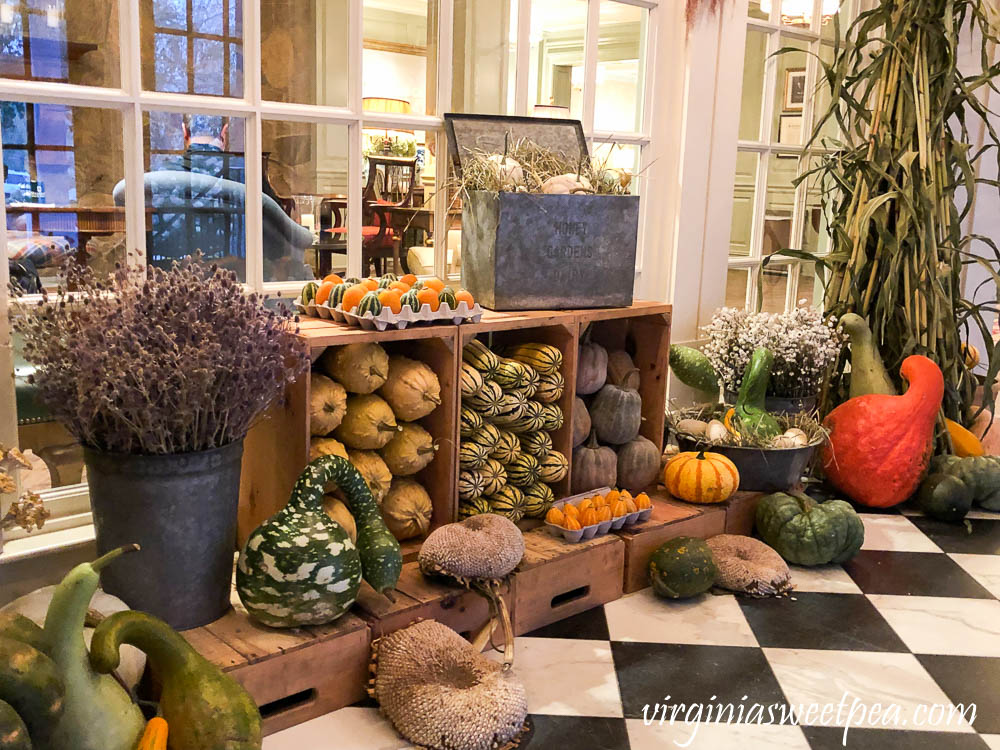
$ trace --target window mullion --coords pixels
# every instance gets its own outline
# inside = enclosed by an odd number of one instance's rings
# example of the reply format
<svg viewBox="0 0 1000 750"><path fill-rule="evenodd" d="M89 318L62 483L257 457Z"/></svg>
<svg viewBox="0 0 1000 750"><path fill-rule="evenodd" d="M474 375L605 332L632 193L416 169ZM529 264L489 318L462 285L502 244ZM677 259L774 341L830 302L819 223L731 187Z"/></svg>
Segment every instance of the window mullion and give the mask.
<svg viewBox="0 0 1000 750"><path fill-rule="evenodd" d="M243 47L244 73L243 97L253 109L245 115L244 126L245 135L244 162L247 199L244 201L246 238L245 242L246 284L255 291L262 291L264 279L263 258L263 201L253 197L263 196L262 151L262 126L260 109L261 91L260 31L261 27L260 0L246 0L243 9L243 21L244 41Z"/></svg>
<svg viewBox="0 0 1000 750"><path fill-rule="evenodd" d="M347 270L348 276L362 277L362 236L362 177L361 172L363 160L362 149L362 96L364 13L363 0L348 0L348 106L356 118L348 125L348 186L347 231L348 247Z"/></svg>
<svg viewBox="0 0 1000 750"><path fill-rule="evenodd" d="M528 99L531 50L531 6L532 0L518 0L518 14L517 43L516 50L517 54L516 69L515 98L515 115L526 115L530 112Z"/></svg>
<svg viewBox="0 0 1000 750"><path fill-rule="evenodd" d="M641 129L643 133L651 133L653 128L653 119L652 115L655 95L654 86L657 61L657 32L659 24L658 8L651 8L644 18L644 26L641 30L640 59L642 102Z"/></svg>
<svg viewBox="0 0 1000 750"><path fill-rule="evenodd" d="M448 221L448 192L447 188L448 168L448 147L442 131L425 132L425 140L435 139L435 151L438 156L435 171L435 192L433 200L434 218L434 274L443 279L447 277ZM451 94L452 80L454 0L438 0L438 38L437 105L435 113L440 116L451 108ZM406 248L401 248L401 254L405 256Z"/></svg>
<svg viewBox="0 0 1000 750"><path fill-rule="evenodd" d="M13 352L11 342L9 296L9 266L5 263L0 263L0 372L4 373L4 377L0 378L0 432L0 444L7 446L18 445L17 417L15 383L13 375ZM4 247L8 247L7 230L6 199L0 202L0 243ZM4 514L15 496L16 492L0 496L0 515ZM0 130L0 163L3 163L3 138ZM3 545L3 532L0 530L0 552ZM17 488L20 489L19 479Z"/></svg>
<svg viewBox="0 0 1000 750"><path fill-rule="evenodd" d="M584 72L582 122L585 133L591 134L593 130L595 109L600 21L600 8L601 0L588 0L588 9L585 33L584 52Z"/></svg>
<svg viewBox="0 0 1000 750"><path fill-rule="evenodd" d="M121 79L123 88L131 101L122 111L122 133L124 156L126 239L126 262L138 266L146 266L146 222L144 176L144 166L143 111L139 103L142 88L141 67L140 21L137 3L119 2L119 22L121 37Z"/></svg>

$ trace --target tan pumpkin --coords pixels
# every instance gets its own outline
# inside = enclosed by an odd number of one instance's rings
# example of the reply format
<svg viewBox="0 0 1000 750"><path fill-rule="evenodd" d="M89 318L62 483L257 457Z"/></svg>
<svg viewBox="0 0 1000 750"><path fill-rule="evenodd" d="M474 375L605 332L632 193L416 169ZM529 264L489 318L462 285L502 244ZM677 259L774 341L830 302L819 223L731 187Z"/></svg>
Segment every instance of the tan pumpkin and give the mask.
<svg viewBox="0 0 1000 750"><path fill-rule="evenodd" d="M393 410L397 418L403 421L410 422L428 415L441 403L441 391L439 379L432 369L425 363L400 355L394 355L389 358L388 376L378 393L383 397Z"/></svg>
<svg viewBox="0 0 1000 750"><path fill-rule="evenodd" d="M396 478L393 482L382 504L382 514L386 524L392 534L400 541L426 535L429 531L433 510L431 498L422 485L410 479Z"/></svg>
<svg viewBox="0 0 1000 750"><path fill-rule="evenodd" d="M381 504L388 491L393 480L393 475L378 453L373 451L349 450L348 455L349 459L362 476L369 488L376 503ZM327 492L331 485L327 485Z"/></svg>
<svg viewBox="0 0 1000 750"><path fill-rule="evenodd" d="M399 429L393 411L387 402L376 394L350 395L347 400L347 410L344 418L333 435L351 449L376 450L386 445Z"/></svg>
<svg viewBox="0 0 1000 750"><path fill-rule="evenodd" d="M341 384L322 374L314 372L310 374L310 434L316 436L324 436L330 434L341 422L346 411L347 392Z"/></svg>
<svg viewBox="0 0 1000 750"><path fill-rule="evenodd" d="M580 395L587 395L597 392L605 383L607 379L608 353L602 346L589 340L589 331L580 345L579 350L577 368L576 393Z"/></svg>
<svg viewBox="0 0 1000 750"><path fill-rule="evenodd" d="M572 441L574 447L579 446L586 441L592 429L592 422L590 414L584 401L579 397L574 397L572 428Z"/></svg>
<svg viewBox="0 0 1000 750"><path fill-rule="evenodd" d="M407 476L418 473L433 461L438 447L430 433L417 423L402 423L399 431L379 452L386 465L394 476Z"/></svg>
<svg viewBox="0 0 1000 750"><path fill-rule="evenodd" d="M323 455L336 455L345 458L349 458L346 447L340 441L333 438L316 437L312 437L310 441L310 447L309 460L311 461Z"/></svg>
<svg viewBox="0 0 1000 750"><path fill-rule="evenodd" d="M617 478L617 455L613 449L598 444L596 433L592 432L589 441L574 449L572 461L571 484L572 493L576 494L604 486L615 486Z"/></svg>
<svg viewBox="0 0 1000 750"><path fill-rule="evenodd" d="M739 485L739 473L732 461L722 454L704 451L679 453L667 463L664 473L664 484L668 492L675 497L694 503L710 504L724 502L735 493Z"/></svg>
<svg viewBox="0 0 1000 750"><path fill-rule="evenodd" d="M617 478L618 485L634 492L638 492L650 486L656 481L660 471L660 451L653 442L640 435L628 442L618 447Z"/></svg>
<svg viewBox="0 0 1000 750"><path fill-rule="evenodd" d="M348 534L352 542L356 543L357 539L357 528L355 519L342 500L332 494L328 494L323 496L323 506L324 510L329 517L340 525Z"/></svg>
<svg viewBox="0 0 1000 750"><path fill-rule="evenodd" d="M389 359L385 351L377 342L367 342L327 348L319 360L319 366L327 375L340 382L349 393L362 394L371 394L384 384L388 375Z"/></svg>

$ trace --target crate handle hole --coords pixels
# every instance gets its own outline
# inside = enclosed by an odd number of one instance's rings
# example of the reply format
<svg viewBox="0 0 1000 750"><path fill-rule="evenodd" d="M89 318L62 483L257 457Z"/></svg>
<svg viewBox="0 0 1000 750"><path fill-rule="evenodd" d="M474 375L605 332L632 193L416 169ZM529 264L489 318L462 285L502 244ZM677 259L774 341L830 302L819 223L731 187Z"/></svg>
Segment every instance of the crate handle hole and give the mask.
<svg viewBox="0 0 1000 750"><path fill-rule="evenodd" d="M551 608L555 609L560 606L585 597L590 593L590 585L585 585L560 594L554 597L551 601Z"/></svg>
<svg viewBox="0 0 1000 750"><path fill-rule="evenodd" d="M262 718L266 719L294 708L302 706L315 700L317 692L315 688L310 688L262 705L259 709Z"/></svg>

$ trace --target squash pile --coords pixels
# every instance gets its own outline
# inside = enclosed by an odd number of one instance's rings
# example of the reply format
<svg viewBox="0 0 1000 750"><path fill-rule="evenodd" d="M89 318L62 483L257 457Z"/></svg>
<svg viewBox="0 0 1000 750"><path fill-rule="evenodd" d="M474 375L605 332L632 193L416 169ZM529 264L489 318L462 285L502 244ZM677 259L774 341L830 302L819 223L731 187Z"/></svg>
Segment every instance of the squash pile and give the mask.
<svg viewBox="0 0 1000 750"><path fill-rule="evenodd" d="M398 277L391 272L376 278L359 279L352 277L345 279L336 274L329 275L320 282L311 281L303 287L298 300L301 305L307 306L311 303L361 315L370 312L377 317L385 307L396 313L401 312L403 306L409 306L413 312L419 312L426 306L429 311L437 312L444 303L453 310L464 300L470 310L476 303L471 293L464 289L456 291L438 278L418 279L413 273Z"/></svg>
<svg viewBox="0 0 1000 750"><path fill-rule="evenodd" d="M572 493L581 493L597 487L618 485L632 492L639 492L654 484L659 474L661 453L656 444L639 434L642 421L642 401L639 393L640 373L629 354L625 350L609 351L591 339L588 329L579 347L575 403L573 413L573 460Z"/></svg>
<svg viewBox="0 0 1000 750"><path fill-rule="evenodd" d="M464 349L460 380L462 403L460 418L459 516L463 518L483 513L498 513L516 522L523 517L543 518L555 499L550 485L562 481L568 473L568 459L553 448L552 433L563 427L564 415L557 402L563 396L562 353L557 347L538 343L519 344L506 348L500 356L479 340L472 340Z"/></svg>
<svg viewBox="0 0 1000 750"><path fill-rule="evenodd" d="M439 446L421 422L441 404L441 387L437 375L427 364L399 354L389 354L379 343L369 342L328 348L317 361L317 369L310 374L310 423L311 441L310 460L326 455L338 455L351 461L365 480L390 531L399 541L424 536L429 532L432 513L431 499L425 488L413 478L434 460ZM324 499L324 510L356 540L355 526L341 497L329 494ZM332 493L337 489L331 485L327 489Z"/></svg>
<svg viewBox="0 0 1000 750"><path fill-rule="evenodd" d="M623 517L629 514L652 507L651 500L645 492L633 497L627 489L616 490L603 494L596 494L573 503L567 502L557 507L551 507L544 517L547 522L568 530L577 530Z"/></svg>

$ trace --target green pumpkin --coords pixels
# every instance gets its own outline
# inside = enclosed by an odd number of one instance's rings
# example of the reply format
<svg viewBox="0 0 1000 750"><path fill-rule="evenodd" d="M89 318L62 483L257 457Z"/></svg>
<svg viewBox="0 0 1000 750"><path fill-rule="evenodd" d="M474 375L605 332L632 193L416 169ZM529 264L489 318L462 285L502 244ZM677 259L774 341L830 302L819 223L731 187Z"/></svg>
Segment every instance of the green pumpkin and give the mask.
<svg viewBox="0 0 1000 750"><path fill-rule="evenodd" d="M409 306L414 313L418 313L421 308L421 303L418 298L418 294L416 288L412 288L401 296L400 301L401 306Z"/></svg>
<svg viewBox="0 0 1000 750"><path fill-rule="evenodd" d="M378 289L386 289L392 284L394 280L390 279L382 278L378 280Z"/></svg>
<svg viewBox="0 0 1000 750"><path fill-rule="evenodd" d="M379 315L382 309L382 304L379 299L376 291L368 291L362 298L356 311L357 315L362 317L370 312L373 317Z"/></svg>
<svg viewBox="0 0 1000 750"><path fill-rule="evenodd" d="M484 514L492 512L492 508L488 499L478 496L466 501L460 501L458 514L460 519L464 519L476 515Z"/></svg>
<svg viewBox="0 0 1000 750"><path fill-rule="evenodd" d="M960 479L972 491L974 503L988 510L1000 510L1000 458L994 456L956 457L952 456L945 460L938 460L931 468L932 473L944 473Z"/></svg>
<svg viewBox="0 0 1000 750"><path fill-rule="evenodd" d="M521 520L525 511L525 497L522 491L516 487L508 485L501 488L496 492L486 496L491 508L491 512L502 515L515 522Z"/></svg>
<svg viewBox="0 0 1000 750"><path fill-rule="evenodd" d="M553 492L547 485L541 482L538 482L523 490L525 499L524 510L524 515L528 518L543 518L551 507L555 499Z"/></svg>
<svg viewBox="0 0 1000 750"><path fill-rule="evenodd" d="M546 456L553 448L553 444L552 439L548 432L542 430L537 431L527 432L519 435L520 444L522 452L533 456L539 458Z"/></svg>
<svg viewBox="0 0 1000 750"><path fill-rule="evenodd" d="M306 305L314 301L318 288L317 282L312 281L305 284L301 291L300 298L299 297L301 304Z"/></svg>
<svg viewBox="0 0 1000 750"><path fill-rule="evenodd" d="M455 310L457 308L458 304L454 290L449 287L445 287L438 295L438 300L441 307L447 305L451 310Z"/></svg>
<svg viewBox="0 0 1000 750"><path fill-rule="evenodd" d="M505 466L509 483L522 489L529 487L538 481L540 468L538 460L529 454L525 453L519 453L514 459Z"/></svg>
<svg viewBox="0 0 1000 750"><path fill-rule="evenodd" d="M464 438L472 438L484 423L482 416L476 411L468 406L462 406L460 413L460 435Z"/></svg>
<svg viewBox="0 0 1000 750"><path fill-rule="evenodd" d="M484 421L482 425L469 439L473 442L486 447L491 455L500 439L500 432L497 427L490 423Z"/></svg>
<svg viewBox="0 0 1000 750"><path fill-rule="evenodd" d="M520 451L520 443L518 438L514 433L501 429L498 432L498 438L494 447L490 454L491 458L496 460L501 464L505 464L509 463L517 456Z"/></svg>
<svg viewBox="0 0 1000 750"><path fill-rule="evenodd" d="M704 540L691 537L677 537L666 542L652 553L649 563L649 577L655 594L665 598L676 599L693 597L708 591L713 585L717 570L711 550Z"/></svg>
<svg viewBox="0 0 1000 750"><path fill-rule="evenodd" d="M757 507L755 522L756 529L763 541L773 548L788 562L806 566L846 562L859 551L864 541L864 525L850 504L842 500L831 500L821 503L802 493L774 493L761 499Z"/></svg>
<svg viewBox="0 0 1000 750"><path fill-rule="evenodd" d="M332 308L340 308L345 294L350 287L346 284L339 284L334 286L326 303Z"/></svg>
<svg viewBox="0 0 1000 750"><path fill-rule="evenodd" d="M956 522L964 519L971 508L973 500L973 491L966 483L957 477L942 473L931 474L923 480L916 496L917 505L924 514L933 519L949 522Z"/></svg>
<svg viewBox="0 0 1000 750"><path fill-rule="evenodd" d="M489 458L489 448L471 441L463 441L460 446L459 459L460 468L464 470L477 469L481 467Z"/></svg>

